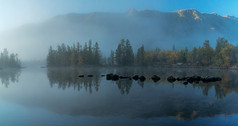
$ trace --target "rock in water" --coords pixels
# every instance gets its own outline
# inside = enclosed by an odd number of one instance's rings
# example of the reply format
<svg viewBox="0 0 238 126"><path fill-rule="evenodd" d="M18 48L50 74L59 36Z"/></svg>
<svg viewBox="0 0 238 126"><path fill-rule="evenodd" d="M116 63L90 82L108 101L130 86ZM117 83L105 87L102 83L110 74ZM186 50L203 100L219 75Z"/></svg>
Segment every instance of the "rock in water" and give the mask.
<svg viewBox="0 0 238 126"><path fill-rule="evenodd" d="M116 74L112 76L112 80L115 81L119 80L119 75L116 75Z"/></svg>
<svg viewBox="0 0 238 126"><path fill-rule="evenodd" d="M106 77L107 80L112 80L113 74L111 73L109 74L107 74Z"/></svg>
<svg viewBox="0 0 238 126"><path fill-rule="evenodd" d="M140 76L139 78L141 82L143 82L147 79L143 76Z"/></svg>
<svg viewBox="0 0 238 126"><path fill-rule="evenodd" d="M77 77L82 77L80 78L84 77L84 75L80 75Z"/></svg>
<svg viewBox="0 0 238 126"><path fill-rule="evenodd" d="M182 83L185 85L187 85L189 83L186 81Z"/></svg>
<svg viewBox="0 0 238 126"><path fill-rule="evenodd" d="M172 83L176 81L176 78L172 77L174 76L170 76L166 79L171 83Z"/></svg>
<svg viewBox="0 0 238 126"><path fill-rule="evenodd" d="M132 77L134 80L138 80L139 78L139 76L137 75L135 75Z"/></svg>
<svg viewBox="0 0 238 126"><path fill-rule="evenodd" d="M88 75L88 77L93 77L93 75Z"/></svg>
<svg viewBox="0 0 238 126"><path fill-rule="evenodd" d="M158 75L154 75L150 78L155 82L156 82L160 80L160 77L156 76Z"/></svg>

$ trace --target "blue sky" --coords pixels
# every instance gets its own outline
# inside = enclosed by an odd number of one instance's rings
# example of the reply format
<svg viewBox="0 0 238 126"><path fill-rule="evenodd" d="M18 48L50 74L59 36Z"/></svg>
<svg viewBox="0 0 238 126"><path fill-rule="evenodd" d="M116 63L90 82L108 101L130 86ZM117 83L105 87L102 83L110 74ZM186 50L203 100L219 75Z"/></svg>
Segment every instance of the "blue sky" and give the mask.
<svg viewBox="0 0 238 126"><path fill-rule="evenodd" d="M193 8L201 12L205 12L209 13L214 12L221 15L232 15L238 17L238 0L0 0L0 31L19 26L26 23L31 23L40 22L57 15L71 13L79 13L102 12L108 12L121 13L125 12L131 8L134 8L138 10L147 9L152 9L162 11L174 11L178 10L183 9Z"/></svg>

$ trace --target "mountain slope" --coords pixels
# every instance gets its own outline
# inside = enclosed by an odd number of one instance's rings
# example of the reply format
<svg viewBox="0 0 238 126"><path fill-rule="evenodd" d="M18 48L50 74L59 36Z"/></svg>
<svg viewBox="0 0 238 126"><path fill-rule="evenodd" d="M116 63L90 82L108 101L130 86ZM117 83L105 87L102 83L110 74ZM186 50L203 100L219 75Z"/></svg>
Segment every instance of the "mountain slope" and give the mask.
<svg viewBox="0 0 238 126"><path fill-rule="evenodd" d="M100 13L78 14L70 14L57 16L44 22L37 24L28 24L16 29L5 32L0 34L0 43L1 43L15 52L18 52L23 60L32 59L44 59L46 56L50 45L55 46L60 43L70 43L80 42L82 44L90 39L98 42L105 55L112 49L115 49L121 38L127 38L131 41L132 45L136 48L144 44L146 49L152 49L158 47L164 49L171 49L172 45L175 44L176 48L183 48L186 46L190 48L194 46L200 46L203 41L207 39L211 40L213 46L215 44L215 40L219 37L224 37L233 43L238 41L238 37L236 34L238 31L238 19L234 17L228 16L223 17L214 13L210 14L206 13L201 13L193 9L180 10L175 12L163 12L152 10L143 10L139 11L132 9L124 13Z"/></svg>

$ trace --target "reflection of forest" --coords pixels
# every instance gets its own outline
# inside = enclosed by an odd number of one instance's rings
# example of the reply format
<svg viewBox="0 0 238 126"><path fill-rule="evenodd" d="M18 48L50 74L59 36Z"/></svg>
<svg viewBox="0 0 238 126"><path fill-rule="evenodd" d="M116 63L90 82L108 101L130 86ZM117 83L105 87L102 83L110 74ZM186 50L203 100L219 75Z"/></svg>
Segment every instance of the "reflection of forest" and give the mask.
<svg viewBox="0 0 238 126"><path fill-rule="evenodd" d="M14 83L18 82L18 79L21 73L22 72L18 69L2 69L4 70L0 70L0 77L1 83L7 87L9 86L10 82Z"/></svg>
<svg viewBox="0 0 238 126"><path fill-rule="evenodd" d="M138 118L149 119L161 117L175 117L176 119L191 120L201 117L213 117L217 115L229 115L238 113L238 104L237 95L231 93L233 92L238 93L237 79L238 71L226 70L222 70L180 69L163 69L155 68L157 69L143 68L114 68L112 69L48 69L48 76L51 86L55 86L55 85L61 89L65 89L70 87L79 90L85 89L86 91L95 93L95 91L100 91L100 86L104 87L102 82L106 81L110 83L115 87L119 89L118 91L123 95L111 92L100 92L95 98L95 95L88 95L82 96L78 99L72 98L72 101L67 104L63 104L57 111L61 113L65 112L70 115L76 115L105 116L118 115L127 116L131 118ZM191 84L185 85L181 82L176 81L172 84L167 81L167 77L171 75L175 77L199 75L202 76L217 76L222 78L221 82ZM107 81L105 77L101 77L102 73L104 75L107 73L112 73L125 76L140 75L144 75L148 79L144 82L126 79L122 79L118 81L113 81L109 80ZM161 77L161 80L155 83L150 79L153 75L157 75ZM95 75L92 77L79 78L78 75L87 75L90 74ZM84 103L83 105L76 107L73 112L71 108L75 104L81 104ZM133 90L132 88L139 89L141 86L142 90ZM68 111L64 110L69 107ZM66 101L62 100L62 104ZM108 97L105 99L105 94ZM186 86L187 90L184 90ZM191 89L195 87L195 90ZM114 91L113 87L112 91Z"/></svg>
<svg viewBox="0 0 238 126"><path fill-rule="evenodd" d="M73 69L67 69L61 68L63 69L48 69L47 75L50 82L51 87L55 84L59 85L58 86L58 88L60 88L64 90L67 88L73 87L75 89L79 91L83 88L85 88L85 90L90 92L91 94L94 88L97 92L98 91L100 78L100 72L97 70L93 70L79 69L81 70ZM87 76L83 78L79 78L78 75L87 75L90 74L95 75L92 77L87 77Z"/></svg>
<svg viewBox="0 0 238 126"><path fill-rule="evenodd" d="M222 78L222 82L204 83L200 82L200 83L191 85L195 88L201 88L205 96L207 96L210 90L215 89L216 97L219 98L223 98L228 94L234 91L234 92L238 93L238 79L236 78L238 75L238 71L225 70L191 69L148 69L140 68L142 69L132 68L119 68L113 69L106 70L109 73L114 73L119 75L128 76L132 76L136 74L146 76L147 80L144 82L135 82L142 87L144 86L144 83L148 83L161 84L159 83L167 84L171 84L165 79L171 75L175 77L180 77L196 75L203 76L217 76ZM101 74L105 74L105 70L97 69L48 69L48 76L51 86L57 84L59 88L65 89L68 87L72 87L75 89L79 90L83 88L91 93L94 88L97 92L100 84ZM125 79L114 82L117 86L122 94L128 94L132 85L134 80ZM154 75L157 75L161 77L161 80L155 83L149 78ZM78 75L87 75L92 73L93 77L89 77L79 78ZM183 85L182 82L175 81L175 84Z"/></svg>
<svg viewBox="0 0 238 126"><path fill-rule="evenodd" d="M238 81L237 77L238 75L238 71L226 70L188 70L190 71L184 70L186 71L174 71L172 72L174 76L178 77L185 76L197 75L204 76L217 76L222 78L222 81L218 82L207 83L203 83L201 82L197 84L195 84L191 85L195 88L201 88L203 92L204 95L207 96L209 92L209 90L215 89L215 93L217 98L220 99L224 97L228 94L234 92L238 93ZM166 72L168 73L164 73L165 76L168 76L170 72ZM175 82L178 84L182 84L183 83ZM163 79L162 81L166 83L165 79L164 81Z"/></svg>

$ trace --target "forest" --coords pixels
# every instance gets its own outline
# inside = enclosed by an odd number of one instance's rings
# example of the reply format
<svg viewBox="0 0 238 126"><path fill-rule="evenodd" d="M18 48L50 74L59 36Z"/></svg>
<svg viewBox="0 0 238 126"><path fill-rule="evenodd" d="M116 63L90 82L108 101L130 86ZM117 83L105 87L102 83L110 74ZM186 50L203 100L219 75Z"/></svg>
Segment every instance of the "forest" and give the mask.
<svg viewBox="0 0 238 126"><path fill-rule="evenodd" d="M56 49L52 49L52 45L49 49L47 60L47 67L70 66L95 65L100 66L172 66L170 65L177 66L203 66L226 67L236 67L237 63L238 53L238 46L230 43L224 38L217 38L216 43L215 49L211 46L209 40L204 40L202 47L193 47L190 51L188 48L182 49L176 49L174 45L171 50L164 50L157 48L153 50L145 50L144 45L137 49L137 50L134 54L133 49L128 39L122 39L118 45L116 50L111 50L109 57L103 57L99 47L98 43L93 44L91 40L88 42L86 42L83 47L79 42L70 46L64 44L58 45Z"/></svg>
<svg viewBox="0 0 238 126"><path fill-rule="evenodd" d="M19 54L9 53L7 49L5 49L1 52L0 57L0 68L20 68L21 66L21 62L18 57L18 55Z"/></svg>

